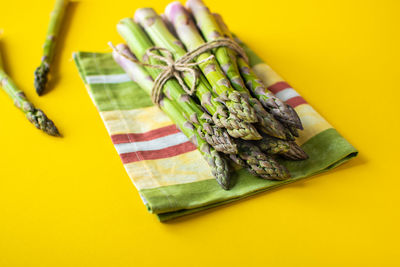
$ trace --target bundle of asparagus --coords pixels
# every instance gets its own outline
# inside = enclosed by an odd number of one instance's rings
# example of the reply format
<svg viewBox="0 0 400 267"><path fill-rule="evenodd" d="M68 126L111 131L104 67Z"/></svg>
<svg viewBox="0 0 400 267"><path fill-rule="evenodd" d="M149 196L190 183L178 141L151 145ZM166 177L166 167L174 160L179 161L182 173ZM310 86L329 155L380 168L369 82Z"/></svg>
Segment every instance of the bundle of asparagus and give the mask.
<svg viewBox="0 0 400 267"><path fill-rule="evenodd" d="M219 46L213 49L202 50L191 59L193 63L181 61L175 65L174 61L188 57L188 52L197 52L208 42L219 40L233 42L233 37L219 15L214 14L199 0L188 0L186 8L178 2L173 2L166 7L164 15L160 16L152 8L143 8L136 11L134 19L128 18L121 20L116 28L127 44L113 47L113 58L139 86L151 95L153 90L160 84L160 77L174 72L174 78L169 76L165 83L161 83L163 96L159 106L192 142L207 160L218 183L225 189L229 189L231 183L229 177L228 165L224 158L228 158L247 169L256 176L266 179L284 180L291 176L288 172L277 160L278 156L293 160L307 159L307 155L294 140L302 126L299 118L294 110L272 94L250 68L246 60L234 46ZM188 92L187 87L194 88L195 92ZM228 154L224 157L218 153ZM177 74L179 69L184 70Z"/></svg>

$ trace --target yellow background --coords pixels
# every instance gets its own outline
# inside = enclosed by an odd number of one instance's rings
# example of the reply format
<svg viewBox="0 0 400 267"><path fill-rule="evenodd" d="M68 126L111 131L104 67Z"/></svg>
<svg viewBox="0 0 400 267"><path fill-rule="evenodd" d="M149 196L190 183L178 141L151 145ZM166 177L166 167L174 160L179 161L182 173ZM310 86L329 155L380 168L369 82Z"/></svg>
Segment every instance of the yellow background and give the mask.
<svg viewBox="0 0 400 267"><path fill-rule="evenodd" d="M125 171L98 114L79 77L71 56L74 51L109 51L107 41L120 42L115 26L120 18L133 15L135 8L151 6L161 13L168 1L82 1L71 6L63 31L54 70L51 91L39 98L33 91L33 72L41 57L41 49L53 1L11 1L1 0L0 26L4 31L1 46L7 71L37 106L43 108L56 123L64 137L54 138L46 136L29 124L4 93L0 93L0 266L217 266L398 266L400 184L399 165L399 67L400 57L399 20L400 2L395 0L333 1L255 1L207 1L213 10L222 13L230 27L297 89L302 95L360 151L359 157L331 172L235 203L165 224L159 223L155 217L147 212Z"/></svg>

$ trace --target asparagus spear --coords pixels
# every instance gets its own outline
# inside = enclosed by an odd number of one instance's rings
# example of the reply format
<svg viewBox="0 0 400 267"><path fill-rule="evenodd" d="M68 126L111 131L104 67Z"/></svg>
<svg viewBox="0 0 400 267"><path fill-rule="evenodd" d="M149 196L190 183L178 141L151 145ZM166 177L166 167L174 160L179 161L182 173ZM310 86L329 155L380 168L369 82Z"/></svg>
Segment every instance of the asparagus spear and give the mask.
<svg viewBox="0 0 400 267"><path fill-rule="evenodd" d="M214 59L211 59L199 65L200 68L203 73L212 86L213 91L219 96L220 101L224 102L230 112L234 114L241 119L247 122L256 122L257 118L253 109L246 100L237 92L232 88L229 81L225 76ZM162 20L152 8L143 8L137 10L135 14L135 19L145 30L156 46L164 47L171 51L174 56L178 58L186 54L186 52L181 42L172 35L164 24ZM210 53L204 53L195 60L198 62L210 57ZM194 80L192 76L184 75L186 83L193 84Z"/></svg>
<svg viewBox="0 0 400 267"><path fill-rule="evenodd" d="M258 147L250 142L241 140L237 141L239 154L238 155L241 160L245 161L248 167L247 168L251 173L257 176L265 179L284 180L290 177L290 174L285 167L281 165L274 159L270 156L260 151ZM240 160L238 163L240 164Z"/></svg>
<svg viewBox="0 0 400 267"><path fill-rule="evenodd" d="M42 110L35 108L33 104L28 100L25 95L22 91L18 89L16 85L6 73L4 70L2 65L1 54L0 55L0 85L3 89L9 96L14 102L15 106L25 113L27 119L39 129L50 135L54 136L58 136L60 135L56 127L52 121L46 116Z"/></svg>
<svg viewBox="0 0 400 267"><path fill-rule="evenodd" d="M238 66L243 77L245 81L247 86L257 98L277 119L286 124L287 124L290 131L294 136L298 136L296 129L303 129L300 119L297 114L291 106L286 104L274 95L264 86L262 82L252 70L251 68L243 58L237 57L234 53L230 53L230 56L237 59L237 67L227 67L228 72L233 70L236 72ZM214 13L213 15L216 23L217 23L224 37L233 39L232 34L220 15ZM239 44L243 45L240 41Z"/></svg>
<svg viewBox="0 0 400 267"><path fill-rule="evenodd" d="M41 63L39 67L35 70L34 77L35 75L34 84L35 88L38 95L41 96L45 88L48 80L48 76L50 69L50 65L53 59L56 41L65 11L69 1L67 0L56 0L54 8L50 15L50 22L49 24L45 42L43 48L43 55L41 59Z"/></svg>
<svg viewBox="0 0 400 267"><path fill-rule="evenodd" d="M172 101L165 97L160 103L160 107L180 129L197 148L210 166L212 173L218 182L225 190L229 189L230 182L228 166L226 162L218 153L214 148L209 146L207 142L204 141L196 131L194 126L183 116L181 111L174 105ZM114 60L122 67L132 80L133 80L143 89L150 94L153 86L153 80L147 71L140 65L131 61L130 61L115 51L113 53ZM121 44L116 47L121 51L128 54L130 49L125 45Z"/></svg>
<svg viewBox="0 0 400 267"><path fill-rule="evenodd" d="M196 95L200 100L202 105L209 113L213 115L213 119L216 125L220 127L225 127L231 137L240 138L247 140L257 140L261 138L261 136L253 126L238 119L234 114L227 111L224 105L215 101L209 85L207 81L204 77L200 75L200 80L197 86ZM136 55L141 59L147 49L153 47L152 43L147 38L147 37L140 28L140 27L133 23L131 19L123 19L118 25L118 29L120 33L127 42L131 49L134 50ZM193 81L191 76L184 76L185 80L188 84L192 85ZM152 69L154 70L148 70L155 76L159 74L159 71ZM142 47L138 49L139 42ZM138 38L143 41L137 42ZM132 34L136 31L136 35Z"/></svg>
<svg viewBox="0 0 400 267"><path fill-rule="evenodd" d="M296 142L292 141L290 141L289 144L289 149L288 151L281 154L281 156L291 160L304 160L309 158L309 157L306 153Z"/></svg>
<svg viewBox="0 0 400 267"><path fill-rule="evenodd" d="M284 140L264 135L262 139L256 142L256 145L263 151L269 154L280 154L285 153L289 151L290 145L289 141Z"/></svg>
<svg viewBox="0 0 400 267"><path fill-rule="evenodd" d="M256 176L267 179L274 179L283 180L290 177L290 175L287 170L269 155L260 151L260 148L252 142L248 141L237 141L238 147L238 154L232 154L228 155L231 160L235 163L247 169L251 173ZM290 156L295 156L291 154Z"/></svg>
<svg viewBox="0 0 400 267"><path fill-rule="evenodd" d="M283 140L276 138L264 135L262 140L254 142L260 149L266 153L271 154L278 154L288 159L295 160L304 160L308 158L308 156L305 152L295 141L291 141Z"/></svg>
<svg viewBox="0 0 400 267"><path fill-rule="evenodd" d="M179 84L175 79L169 79L165 84L163 88L164 94L175 102L184 113L187 119L191 121L198 131L199 134L211 145L217 150L228 154L233 153L237 153L236 145L233 143L230 137L223 128L220 128L214 125L211 116L204 112L201 108L190 96L185 93ZM131 51L135 54L138 59L142 58L148 48L153 47L151 42L138 24L134 23L131 19L123 19L117 26L118 31L126 41ZM152 77L156 78L160 72L160 70L153 68L146 68ZM157 60L150 58L153 64L160 64Z"/></svg>

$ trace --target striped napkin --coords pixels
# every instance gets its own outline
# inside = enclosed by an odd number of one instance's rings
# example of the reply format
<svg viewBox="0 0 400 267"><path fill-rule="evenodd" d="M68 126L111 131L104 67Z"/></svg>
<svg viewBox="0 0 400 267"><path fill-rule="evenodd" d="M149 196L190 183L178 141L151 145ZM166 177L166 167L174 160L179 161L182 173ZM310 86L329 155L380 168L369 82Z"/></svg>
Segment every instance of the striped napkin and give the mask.
<svg viewBox="0 0 400 267"><path fill-rule="evenodd" d="M137 84L133 82L113 60L110 53L100 53L80 52L74 53L74 59L82 79L93 101L96 106L127 172L149 211L157 215L160 221L164 221L230 202L331 169L356 156L358 152L286 82L254 53L248 47L244 46L254 70L270 90L296 110L300 117L304 127L298 142L311 158L304 161L282 161L292 175L291 179L284 181L270 181L256 178L242 168L232 174L236 184L230 191L223 191L212 176L209 167L195 147L175 126L169 118L153 105L150 98Z"/></svg>

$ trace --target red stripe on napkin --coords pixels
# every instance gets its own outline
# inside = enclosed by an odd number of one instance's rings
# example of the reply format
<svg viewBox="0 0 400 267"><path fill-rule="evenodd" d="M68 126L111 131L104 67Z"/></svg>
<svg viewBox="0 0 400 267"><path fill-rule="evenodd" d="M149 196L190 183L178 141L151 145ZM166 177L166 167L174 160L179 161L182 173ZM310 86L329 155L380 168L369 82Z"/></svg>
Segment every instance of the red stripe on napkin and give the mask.
<svg viewBox="0 0 400 267"><path fill-rule="evenodd" d="M286 103L294 108L302 104L307 104L306 100L302 97L300 96L296 96L291 98L284 102L286 102Z"/></svg>
<svg viewBox="0 0 400 267"><path fill-rule="evenodd" d="M180 132L176 127L175 125L171 125L163 127L143 133L139 133L119 134L113 135L111 136L112 142L115 144L128 143L134 142L147 141L162 137Z"/></svg>
<svg viewBox="0 0 400 267"><path fill-rule="evenodd" d="M184 143L177 145L165 148L160 150L142 151L120 154L120 159L121 157L123 164L134 162L145 160L153 160L171 157L186 153L194 150L197 148L189 141Z"/></svg>
<svg viewBox="0 0 400 267"><path fill-rule="evenodd" d="M268 87L268 91L269 90L274 94L275 94L285 89L290 88L292 87L287 83L282 81L280 82L278 82Z"/></svg>

